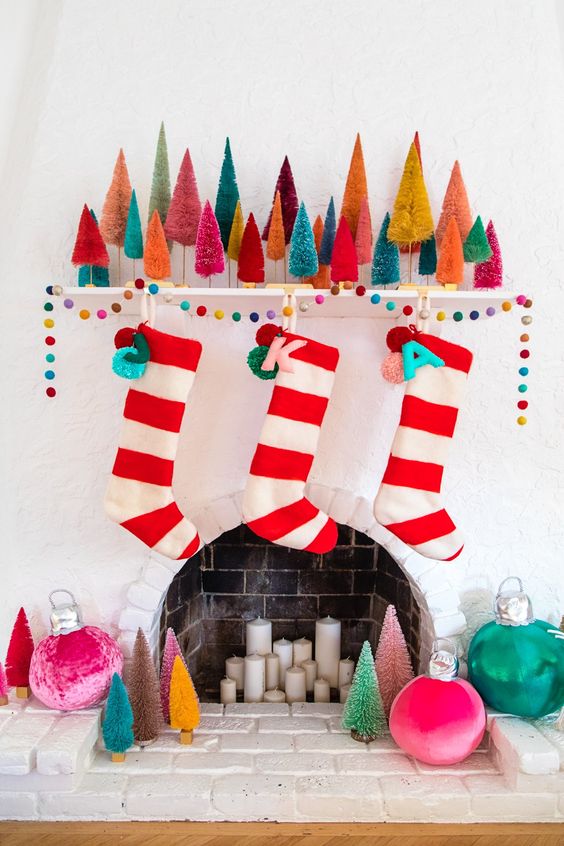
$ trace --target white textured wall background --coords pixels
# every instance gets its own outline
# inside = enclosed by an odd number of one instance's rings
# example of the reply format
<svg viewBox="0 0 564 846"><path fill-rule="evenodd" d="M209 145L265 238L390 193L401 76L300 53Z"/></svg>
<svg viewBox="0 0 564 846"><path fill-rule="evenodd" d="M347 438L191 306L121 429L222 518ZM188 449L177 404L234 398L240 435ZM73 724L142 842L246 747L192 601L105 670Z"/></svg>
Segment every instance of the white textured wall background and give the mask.
<svg viewBox="0 0 564 846"><path fill-rule="evenodd" d="M564 88L553 0L478 0L472 4L402 0L391 5L382 0L257 2L110 0L51 0L41 5L27 1L34 14L20 17L13 33L27 59L18 66L19 107L6 110L7 149L2 172L4 252L2 423L4 497L0 655L19 604L26 603L38 635L45 628L48 590L64 585L77 591L89 620L111 626L116 623L127 583L136 578L145 559L145 549L105 518L100 504L115 450L125 386L110 374L114 321L82 323L75 315L56 313L57 400L44 399L43 286L74 279L69 260L78 217L84 200L100 211L119 145L124 147L133 183L146 209L158 124L165 119L174 179L185 145L190 147L203 197L214 198L226 133L231 137L243 206L264 222L281 159L289 153L299 192L312 215L324 210L330 192L339 205L356 130L362 133L375 226L391 204L409 143L416 128L422 137L425 173L436 215L454 158L460 158L474 212L495 219L512 291L534 296L528 427L515 426L521 324L516 316L446 327L444 335L469 345L477 356L444 485L448 506L463 526L468 542L463 558L447 567L462 591L493 587L510 572L524 577L539 615L558 620L564 601L562 570L562 191L561 154ZM186 321L206 345L186 424L176 481L188 512L217 495L241 489L271 389L248 374L243 359L253 343L253 326ZM343 356L312 479L372 497L386 462L402 392L383 383L378 372L386 321L309 321L314 336L339 343Z"/></svg>

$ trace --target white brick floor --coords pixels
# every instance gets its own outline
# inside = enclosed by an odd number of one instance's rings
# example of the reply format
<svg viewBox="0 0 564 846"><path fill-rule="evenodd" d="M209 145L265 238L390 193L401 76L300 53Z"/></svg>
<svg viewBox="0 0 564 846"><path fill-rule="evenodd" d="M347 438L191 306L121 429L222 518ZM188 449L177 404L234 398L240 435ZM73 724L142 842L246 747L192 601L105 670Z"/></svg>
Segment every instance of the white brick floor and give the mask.
<svg viewBox="0 0 564 846"><path fill-rule="evenodd" d="M99 737L99 711L64 714L49 711L32 699L28 704L13 700L0 711L0 819L71 819L114 820L143 819L326 821L564 821L564 735L547 723L533 723L491 712L488 718L490 733L480 748L463 763L450 767L430 767L407 757L388 735L367 746L352 740L340 726L341 705L202 705L202 720L191 747L179 745L177 733L166 727L157 741L144 749L133 747L127 754L125 764L113 764Z"/></svg>

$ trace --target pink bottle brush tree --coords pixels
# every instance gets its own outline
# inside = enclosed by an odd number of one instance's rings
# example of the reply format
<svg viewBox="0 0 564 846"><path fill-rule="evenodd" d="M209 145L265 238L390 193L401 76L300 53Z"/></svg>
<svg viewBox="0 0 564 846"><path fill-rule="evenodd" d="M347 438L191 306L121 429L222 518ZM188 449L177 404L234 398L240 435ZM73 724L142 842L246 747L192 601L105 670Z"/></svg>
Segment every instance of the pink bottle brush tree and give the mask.
<svg viewBox="0 0 564 846"><path fill-rule="evenodd" d="M503 286L503 266L500 248L493 222L490 220L486 228L486 236L492 252L490 258L484 262L476 263L474 271L474 288L479 289L495 289Z"/></svg>
<svg viewBox="0 0 564 846"><path fill-rule="evenodd" d="M0 706L8 705L8 686L5 672L2 664L0 661Z"/></svg>
<svg viewBox="0 0 564 846"><path fill-rule="evenodd" d="M223 272L225 267L224 253L218 223L210 203L206 201L199 223L195 247L195 271L200 277L208 279L208 284L211 288L211 276Z"/></svg>
<svg viewBox="0 0 564 846"><path fill-rule="evenodd" d="M160 678L159 682L161 703L164 721L170 723L170 707L169 703L170 695L170 684L175 657L180 657L185 664L184 659L176 636L172 628L167 628L166 637L161 666Z"/></svg>
<svg viewBox="0 0 564 846"><path fill-rule="evenodd" d="M182 281L185 282L185 258L186 248L195 246L202 209L198 188L189 150L186 149L179 171L171 202L168 211L164 228L167 239L177 242L183 246L183 274Z"/></svg>
<svg viewBox="0 0 564 846"><path fill-rule="evenodd" d="M389 717L392 704L396 696L405 685L414 678L414 675L407 647L397 616L396 610L393 605L388 605L385 616L375 658L375 666L386 716Z"/></svg>

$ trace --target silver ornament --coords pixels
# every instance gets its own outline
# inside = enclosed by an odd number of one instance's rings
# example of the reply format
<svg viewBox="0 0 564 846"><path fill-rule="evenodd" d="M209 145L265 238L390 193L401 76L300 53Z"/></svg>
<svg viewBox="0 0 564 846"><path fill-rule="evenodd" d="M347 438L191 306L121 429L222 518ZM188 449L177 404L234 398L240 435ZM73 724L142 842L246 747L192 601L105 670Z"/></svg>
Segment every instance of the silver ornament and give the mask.
<svg viewBox="0 0 564 846"><path fill-rule="evenodd" d="M423 320L427 320L430 316L430 314L429 310L425 309L421 309L419 313L419 318Z"/></svg>
<svg viewBox="0 0 564 846"><path fill-rule="evenodd" d="M52 609L50 616L51 627L53 635L65 635L82 628L83 626L80 609L73 594L69 591L65 589L55 589L49 595L49 599L51 603ZM54 604L53 595L57 593L64 593L71 597L72 602L67 601L58 605Z"/></svg>
<svg viewBox="0 0 564 846"><path fill-rule="evenodd" d="M63 291L63 287L62 286L57 284L53 286L52 290L54 295L58 296L62 295Z"/></svg>
<svg viewBox="0 0 564 846"><path fill-rule="evenodd" d="M524 592L522 583L520 578L511 576L503 580L499 586L494 605L494 610L497 623L501 625L514 626L527 625L534 622L534 618L531 600L528 595ZM514 580L518 582L519 590L502 590L505 583L510 580Z"/></svg>
<svg viewBox="0 0 564 846"><path fill-rule="evenodd" d="M521 321L523 325L530 325L532 322L533 318L530 316L526 315L521 318Z"/></svg>
<svg viewBox="0 0 564 846"><path fill-rule="evenodd" d="M307 312L309 308L309 304L306 302L301 302L299 305L299 310L302 312Z"/></svg>

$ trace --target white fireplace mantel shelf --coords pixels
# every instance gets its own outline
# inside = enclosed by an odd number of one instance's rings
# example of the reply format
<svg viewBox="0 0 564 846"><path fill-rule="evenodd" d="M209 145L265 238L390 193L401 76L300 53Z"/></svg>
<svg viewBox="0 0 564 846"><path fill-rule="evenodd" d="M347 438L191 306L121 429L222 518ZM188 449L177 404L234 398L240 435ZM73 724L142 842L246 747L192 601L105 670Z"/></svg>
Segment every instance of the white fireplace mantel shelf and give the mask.
<svg viewBox="0 0 564 846"><path fill-rule="evenodd" d="M300 320L304 318L376 318L392 320L405 317L402 310L407 305L414 307L413 317L420 301L417 289L410 290L402 289L389 290L368 287L364 296L360 296L353 290L342 290L336 297L327 289L296 289L294 293ZM198 306L206 306L209 316L213 317L216 311L223 311L226 317L237 311L246 316L255 311L263 318L266 311L273 310L279 316L286 299L284 288L249 289L237 288L177 287L161 287L154 297L156 305L167 305L179 307L183 301L189 301L190 307L185 314L194 315ZM491 291L457 291L439 290L431 285L428 292L430 312L445 310L446 319L451 319L454 312L461 311L465 319L473 309L485 317L485 308L492 307L499 313L502 303L509 302L515 307L516 293L507 290ZM129 287L63 287L60 299L71 298L75 307L93 308L106 307L115 302L121 305L121 314L140 314L142 291ZM380 301L376 305L370 301L373 294L380 295ZM124 293L128 290L134 293L132 299L124 299ZM323 294L324 300L322 304L317 304L314 297ZM390 309L386 306L390 303L395 303L395 308ZM309 305L306 310L300 309L303 303Z"/></svg>

